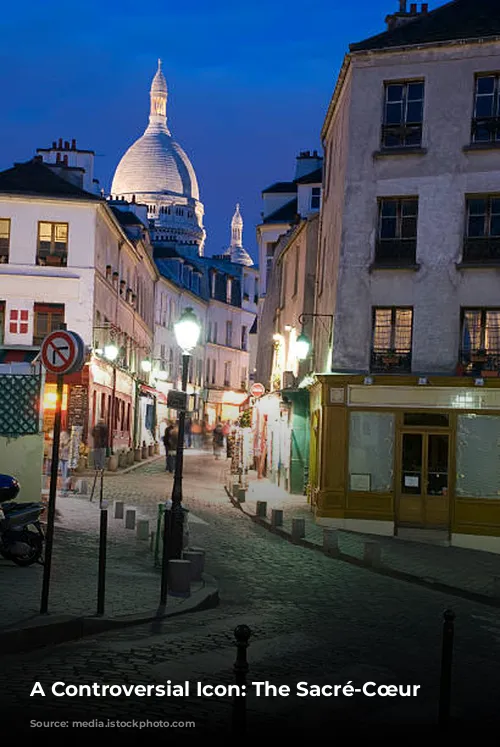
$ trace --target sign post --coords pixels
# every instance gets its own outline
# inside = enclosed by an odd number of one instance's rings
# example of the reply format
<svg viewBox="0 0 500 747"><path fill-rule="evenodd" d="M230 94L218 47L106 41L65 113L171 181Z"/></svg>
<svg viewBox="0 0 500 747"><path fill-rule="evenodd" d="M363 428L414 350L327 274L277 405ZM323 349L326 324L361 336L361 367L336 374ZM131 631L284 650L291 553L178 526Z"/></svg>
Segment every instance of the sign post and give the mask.
<svg viewBox="0 0 500 747"><path fill-rule="evenodd" d="M61 429L61 422L64 375L81 369L84 363L85 347L82 339L74 333L62 329L50 333L44 340L41 347L41 358L42 364L49 373L57 374L57 387L50 483L46 534L44 568L41 601L40 614L47 614L48 608L55 514L58 471L59 461L59 445Z"/></svg>
<svg viewBox="0 0 500 747"><path fill-rule="evenodd" d="M265 393L265 388L263 384L259 383L255 383L251 386L250 391L250 395L253 397L258 398L262 397Z"/></svg>

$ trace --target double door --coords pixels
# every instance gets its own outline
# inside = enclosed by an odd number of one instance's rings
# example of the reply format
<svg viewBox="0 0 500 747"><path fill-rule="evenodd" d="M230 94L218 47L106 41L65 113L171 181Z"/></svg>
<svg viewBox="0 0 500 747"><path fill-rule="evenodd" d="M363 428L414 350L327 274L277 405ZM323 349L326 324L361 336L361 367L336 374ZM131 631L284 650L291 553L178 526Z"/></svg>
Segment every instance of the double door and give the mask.
<svg viewBox="0 0 500 747"><path fill-rule="evenodd" d="M397 521L399 526L407 526L433 528L447 528L449 524L449 482L450 440L448 432L418 432L414 430L400 432L399 447L400 455L398 472Z"/></svg>

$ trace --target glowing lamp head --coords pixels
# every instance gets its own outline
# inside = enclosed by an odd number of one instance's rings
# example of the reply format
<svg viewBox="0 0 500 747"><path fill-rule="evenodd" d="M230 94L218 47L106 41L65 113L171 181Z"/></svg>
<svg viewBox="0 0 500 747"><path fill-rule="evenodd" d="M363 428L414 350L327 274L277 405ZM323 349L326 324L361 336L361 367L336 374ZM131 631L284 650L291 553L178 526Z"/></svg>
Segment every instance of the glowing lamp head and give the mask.
<svg viewBox="0 0 500 747"><path fill-rule="evenodd" d="M104 355L108 360L112 361L116 360L116 359L118 355L118 348L114 345L107 345L104 349Z"/></svg>
<svg viewBox="0 0 500 747"><path fill-rule="evenodd" d="M295 352L297 359L303 361L308 357L310 346L310 342L306 335L300 334L295 343Z"/></svg>
<svg viewBox="0 0 500 747"><path fill-rule="evenodd" d="M175 323L174 328L177 343L184 353L189 354L196 346L198 344L201 328L197 318L192 308L186 308L177 322Z"/></svg>
<svg viewBox="0 0 500 747"><path fill-rule="evenodd" d="M147 360L143 360L141 363L141 367L142 371L146 372L150 372L152 368L152 366L151 361Z"/></svg>

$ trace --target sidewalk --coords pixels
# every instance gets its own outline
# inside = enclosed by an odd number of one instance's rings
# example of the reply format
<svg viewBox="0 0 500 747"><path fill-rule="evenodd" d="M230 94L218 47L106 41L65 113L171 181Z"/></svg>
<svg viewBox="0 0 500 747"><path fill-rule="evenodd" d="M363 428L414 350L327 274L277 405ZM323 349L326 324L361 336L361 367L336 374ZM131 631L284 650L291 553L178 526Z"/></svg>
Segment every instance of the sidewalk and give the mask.
<svg viewBox="0 0 500 747"><path fill-rule="evenodd" d="M3 601L0 619L0 636L10 630L28 625L46 625L61 618L92 618L96 616L100 514L98 494L91 503L88 495L57 495L48 616L39 616L43 571L43 565L36 564L27 568L18 567L11 561L0 559L0 597ZM151 540L137 540L136 530L126 529L124 520L115 519L112 500L108 507L107 557L106 576L105 620L119 622L130 616L149 618L156 614L160 599L160 568L155 568ZM170 614L191 611L203 604L216 592L212 578L191 585L191 596L186 598L168 595L166 613ZM157 529L152 517L137 511L137 520L148 517L150 532ZM191 532L196 536L195 521Z"/></svg>
<svg viewBox="0 0 500 747"><path fill-rule="evenodd" d="M377 570L421 583L431 587L446 587L450 590L469 597L482 597L481 601L500 607L500 555L484 552L424 543L383 536L364 534L338 529L339 560L364 565L364 546L367 541L379 543L381 551L381 567ZM306 527L304 540L298 543L316 550L322 550L324 528L315 523L314 516L304 496L291 495L267 479L258 480L254 471L249 476L249 485L245 502L240 504L232 498L233 503L239 506L243 512L271 530L271 509L283 509L283 526L275 532L291 541L292 518L304 518ZM267 518L259 521L256 517L256 501L267 501Z"/></svg>

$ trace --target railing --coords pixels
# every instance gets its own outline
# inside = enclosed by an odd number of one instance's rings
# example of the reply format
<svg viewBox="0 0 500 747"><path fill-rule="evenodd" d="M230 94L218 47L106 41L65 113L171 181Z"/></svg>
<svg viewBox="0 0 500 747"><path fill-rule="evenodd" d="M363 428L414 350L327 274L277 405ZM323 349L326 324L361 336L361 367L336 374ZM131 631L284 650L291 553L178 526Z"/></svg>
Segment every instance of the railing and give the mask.
<svg viewBox="0 0 500 747"><path fill-rule="evenodd" d="M459 354L459 366L464 375L475 375L479 376L490 375L498 375L500 371L500 352L491 352L487 350L472 350L461 350Z"/></svg>
<svg viewBox="0 0 500 747"><path fill-rule="evenodd" d="M493 263L500 262L500 237L486 237L482 238L465 238L462 261L464 263Z"/></svg>
<svg viewBox="0 0 500 747"><path fill-rule="evenodd" d="M402 352L395 350L388 350L382 351L378 350L371 353L371 363L370 368L371 372L406 373L411 372L411 352L406 351Z"/></svg>
<svg viewBox="0 0 500 747"><path fill-rule="evenodd" d="M376 245L374 262L375 266L410 266L416 264L416 249L417 241L415 237L411 239L382 239L378 240Z"/></svg>
<svg viewBox="0 0 500 747"><path fill-rule="evenodd" d="M37 253L37 265L58 266L66 267L67 263L67 251L57 250L51 253L48 249L39 249Z"/></svg>
<svg viewBox="0 0 500 747"><path fill-rule="evenodd" d="M479 143L483 142L500 141L500 117L486 117L484 118L474 118L472 121L472 138L473 142ZM479 130L487 131L489 136L489 140L478 139L477 136Z"/></svg>
<svg viewBox="0 0 500 747"><path fill-rule="evenodd" d="M422 134L422 123L412 125L406 124L390 125L384 124L382 127L382 148L399 148L412 147L417 148L421 146ZM394 144L393 140L399 141Z"/></svg>

